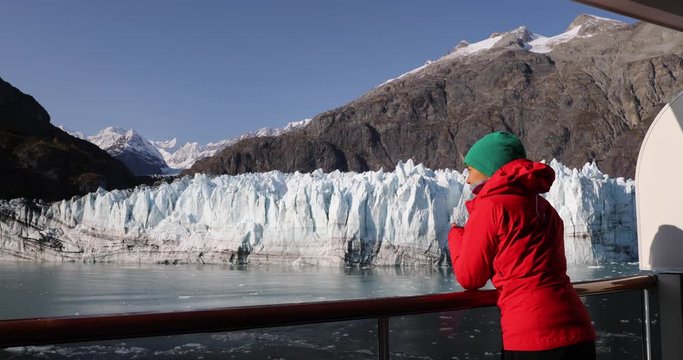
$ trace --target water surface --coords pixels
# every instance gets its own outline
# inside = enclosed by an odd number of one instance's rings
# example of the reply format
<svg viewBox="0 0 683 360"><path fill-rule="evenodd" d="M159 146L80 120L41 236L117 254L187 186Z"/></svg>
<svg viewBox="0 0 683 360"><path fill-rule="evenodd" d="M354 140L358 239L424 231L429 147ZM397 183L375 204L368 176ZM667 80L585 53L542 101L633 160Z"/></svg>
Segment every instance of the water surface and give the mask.
<svg viewBox="0 0 683 360"><path fill-rule="evenodd" d="M372 269L275 266L167 265L148 265L0 262L0 288L3 300L0 304L0 318L4 319L132 312L193 310L206 308L413 295L461 291L450 269L377 267ZM35 347L20 347L0 351L0 358L17 359L130 359L134 358L173 359L233 359L369 359L376 358L376 322L370 320L225 333L205 334ZM391 359L496 359L500 350L500 334L497 308L391 318ZM598 344L601 359L640 359L640 294L636 293L591 297L586 300L600 336ZM633 275L639 272L636 264L613 264L599 267L573 266L568 270L572 280L576 281Z"/></svg>

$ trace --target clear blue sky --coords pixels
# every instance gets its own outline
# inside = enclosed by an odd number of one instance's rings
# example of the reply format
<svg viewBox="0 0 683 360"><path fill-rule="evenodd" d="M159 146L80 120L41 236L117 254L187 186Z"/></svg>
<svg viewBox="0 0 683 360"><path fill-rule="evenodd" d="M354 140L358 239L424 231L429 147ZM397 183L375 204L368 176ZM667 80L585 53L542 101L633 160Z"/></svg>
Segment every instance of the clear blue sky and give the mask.
<svg viewBox="0 0 683 360"><path fill-rule="evenodd" d="M0 77L37 99L51 115L52 123L91 135L109 125L135 129L151 140L172 138L203 143L229 138L263 127L282 127L288 122L301 120L343 105L383 82L445 55L462 39L474 42L487 38L492 32L507 31L522 25L539 34L550 35L561 33L576 16L586 13L628 21L632 20L565 0L512 1L508 0L225 0L221 1L133 0L102 1L90 0L4 0L0 8Z"/></svg>

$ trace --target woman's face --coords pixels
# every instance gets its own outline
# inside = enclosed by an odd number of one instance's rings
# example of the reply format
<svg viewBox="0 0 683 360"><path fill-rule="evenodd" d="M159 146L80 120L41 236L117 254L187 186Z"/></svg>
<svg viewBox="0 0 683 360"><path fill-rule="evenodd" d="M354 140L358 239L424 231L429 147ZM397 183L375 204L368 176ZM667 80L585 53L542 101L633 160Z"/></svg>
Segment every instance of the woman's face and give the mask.
<svg viewBox="0 0 683 360"><path fill-rule="evenodd" d="M470 166L467 166L468 174L466 181L468 185L478 184L485 180L487 180L489 177Z"/></svg>

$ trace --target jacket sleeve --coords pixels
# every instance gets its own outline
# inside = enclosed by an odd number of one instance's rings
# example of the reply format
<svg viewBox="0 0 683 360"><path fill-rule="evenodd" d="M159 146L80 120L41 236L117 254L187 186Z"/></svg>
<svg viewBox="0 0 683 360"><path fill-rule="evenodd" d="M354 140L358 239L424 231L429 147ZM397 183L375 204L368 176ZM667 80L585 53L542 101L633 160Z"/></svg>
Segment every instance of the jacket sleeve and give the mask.
<svg viewBox="0 0 683 360"><path fill-rule="evenodd" d="M458 282L464 289L477 289L483 287L492 275L492 264L496 253L498 218L493 204L489 202L481 202L470 216L464 227L452 227L449 233L448 240L452 264Z"/></svg>

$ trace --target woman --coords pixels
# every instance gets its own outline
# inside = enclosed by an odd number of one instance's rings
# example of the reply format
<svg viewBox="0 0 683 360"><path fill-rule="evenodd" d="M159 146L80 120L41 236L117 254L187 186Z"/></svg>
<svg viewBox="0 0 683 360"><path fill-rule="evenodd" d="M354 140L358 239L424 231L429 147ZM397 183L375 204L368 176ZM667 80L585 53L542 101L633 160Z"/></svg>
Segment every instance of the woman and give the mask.
<svg viewBox="0 0 683 360"><path fill-rule="evenodd" d="M465 158L468 174L467 181L476 197L466 203L470 217L464 227L453 226L448 237L450 253L457 280L466 289L479 289L490 279L499 292L498 305L500 309L503 344L503 359L595 359L595 335L589 315L575 292L567 275L563 239L563 223L557 212L540 194L548 192L555 178L555 173L549 166L526 159L526 152L520 140L512 134L505 132L494 132L477 141L468 152Z"/></svg>

